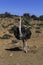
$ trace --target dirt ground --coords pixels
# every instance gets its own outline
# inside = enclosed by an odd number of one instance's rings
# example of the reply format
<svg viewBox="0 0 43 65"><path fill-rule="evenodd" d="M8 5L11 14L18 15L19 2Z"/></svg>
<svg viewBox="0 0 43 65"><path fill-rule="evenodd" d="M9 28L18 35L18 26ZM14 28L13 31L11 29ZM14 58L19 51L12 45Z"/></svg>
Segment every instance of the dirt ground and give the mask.
<svg viewBox="0 0 43 65"><path fill-rule="evenodd" d="M5 40L1 39L3 40L0 39L0 65L43 65L43 38L37 39L31 38L33 39L28 40L28 46L30 50L29 49L28 53L24 53L22 50L22 41L17 42L21 44L14 45L16 44L11 43L11 42L10 38L9 40Z"/></svg>
<svg viewBox="0 0 43 65"><path fill-rule="evenodd" d="M13 26L18 24L16 23L15 25L15 20L10 18L2 18L4 19L0 18L0 65L43 65L43 28L40 28L41 33L40 33L38 38L38 35L35 33L36 29L32 27L32 31L31 29L32 33L32 37L29 41L28 39L28 48L31 49L27 52L29 53L25 53L21 50L23 49L23 45L22 41L18 41L16 44L15 46L15 43L12 43L12 40L15 39L14 37L15 36L11 34L13 36L13 37L14 38L7 39L1 39L1 36L2 38L4 34L10 34L9 32L8 30ZM33 20L33 22L34 22L34 21ZM36 21L35 20L35 22L36 22ZM39 39L39 37L40 37L40 38Z"/></svg>

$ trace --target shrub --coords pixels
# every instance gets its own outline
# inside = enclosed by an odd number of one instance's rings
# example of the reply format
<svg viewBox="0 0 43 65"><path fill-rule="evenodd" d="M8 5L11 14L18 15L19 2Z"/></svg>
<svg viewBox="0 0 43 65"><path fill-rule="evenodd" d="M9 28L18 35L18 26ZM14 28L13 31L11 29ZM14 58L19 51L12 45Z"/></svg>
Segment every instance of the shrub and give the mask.
<svg viewBox="0 0 43 65"><path fill-rule="evenodd" d="M12 40L12 43L17 43L19 41L16 40Z"/></svg>
<svg viewBox="0 0 43 65"><path fill-rule="evenodd" d="M24 13L23 16L24 25L29 25L30 23L30 14L28 13Z"/></svg>
<svg viewBox="0 0 43 65"><path fill-rule="evenodd" d="M34 27L37 29L40 29L39 25L38 27Z"/></svg>
<svg viewBox="0 0 43 65"><path fill-rule="evenodd" d="M39 20L42 21L43 21L43 15L41 15L40 17L39 15Z"/></svg>
<svg viewBox="0 0 43 65"><path fill-rule="evenodd" d="M43 24L39 24L39 27L43 27Z"/></svg>
<svg viewBox="0 0 43 65"><path fill-rule="evenodd" d="M2 39L9 39L11 36L12 38L12 36L8 34L4 34L1 38Z"/></svg>
<svg viewBox="0 0 43 65"><path fill-rule="evenodd" d="M32 20L39 20L39 19L36 15L33 15L30 17L34 19Z"/></svg>
<svg viewBox="0 0 43 65"><path fill-rule="evenodd" d="M24 13L23 16L24 18L29 19L30 19L30 14L28 13Z"/></svg>
<svg viewBox="0 0 43 65"><path fill-rule="evenodd" d="M38 33L42 33L40 31L37 30L34 32Z"/></svg>
<svg viewBox="0 0 43 65"><path fill-rule="evenodd" d="M3 13L5 14L0 14L0 18L7 18L5 17L11 18L14 16L7 12Z"/></svg>
<svg viewBox="0 0 43 65"><path fill-rule="evenodd" d="M7 25L6 27L3 23L2 26L3 28L7 28Z"/></svg>

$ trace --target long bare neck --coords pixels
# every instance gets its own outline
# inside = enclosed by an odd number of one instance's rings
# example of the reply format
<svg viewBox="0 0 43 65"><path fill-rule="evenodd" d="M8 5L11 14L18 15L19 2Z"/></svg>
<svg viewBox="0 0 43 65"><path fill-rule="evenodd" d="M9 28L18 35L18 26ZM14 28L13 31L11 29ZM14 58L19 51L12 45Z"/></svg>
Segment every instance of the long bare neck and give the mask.
<svg viewBox="0 0 43 65"><path fill-rule="evenodd" d="M19 26L19 30L20 36L22 34L21 29L21 18L20 16Z"/></svg>

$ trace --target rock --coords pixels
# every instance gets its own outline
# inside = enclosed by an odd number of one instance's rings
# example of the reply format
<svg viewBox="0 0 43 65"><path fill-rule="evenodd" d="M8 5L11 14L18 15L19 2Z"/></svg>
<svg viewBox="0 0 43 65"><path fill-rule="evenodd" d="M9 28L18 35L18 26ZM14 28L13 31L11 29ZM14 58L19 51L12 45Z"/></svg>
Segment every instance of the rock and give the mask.
<svg viewBox="0 0 43 65"><path fill-rule="evenodd" d="M13 53L11 53L10 56L13 56Z"/></svg>

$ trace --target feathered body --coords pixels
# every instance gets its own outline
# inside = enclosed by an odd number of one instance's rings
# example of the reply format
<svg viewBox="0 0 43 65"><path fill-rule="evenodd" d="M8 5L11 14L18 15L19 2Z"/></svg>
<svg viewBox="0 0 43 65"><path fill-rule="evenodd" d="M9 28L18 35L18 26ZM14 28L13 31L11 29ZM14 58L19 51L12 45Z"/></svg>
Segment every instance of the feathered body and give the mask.
<svg viewBox="0 0 43 65"><path fill-rule="evenodd" d="M30 38L31 36L31 32L29 28L25 28L24 26L21 27L22 35L22 37L20 38L19 28L17 26L13 26L15 27L12 27L11 31L13 32L16 38L20 40L20 39L26 39L26 40Z"/></svg>

